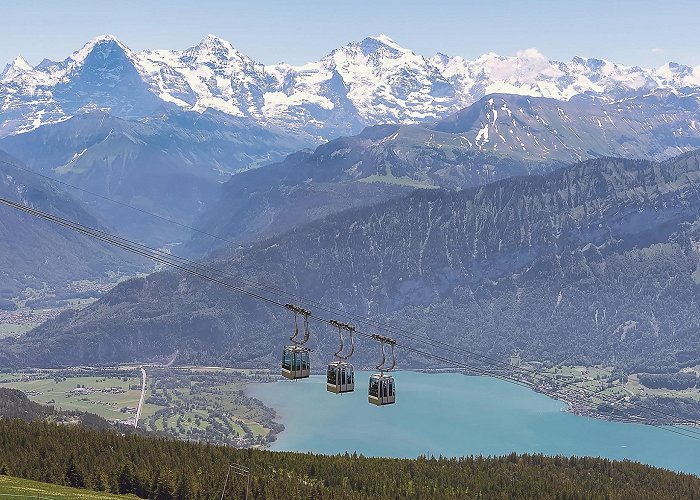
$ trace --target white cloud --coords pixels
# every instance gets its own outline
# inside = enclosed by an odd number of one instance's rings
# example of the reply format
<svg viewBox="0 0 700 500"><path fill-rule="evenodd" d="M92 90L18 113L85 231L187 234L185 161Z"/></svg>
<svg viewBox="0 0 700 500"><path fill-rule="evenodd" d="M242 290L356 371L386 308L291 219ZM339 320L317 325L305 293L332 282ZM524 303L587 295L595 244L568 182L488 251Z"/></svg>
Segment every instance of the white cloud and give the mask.
<svg viewBox="0 0 700 500"><path fill-rule="evenodd" d="M515 57L501 57L493 55L485 60L484 69L493 79L505 82L516 81L522 83L534 84L540 76L544 76L552 78L561 76L561 72L558 67L551 64L546 56L537 49L533 47L518 51Z"/></svg>
<svg viewBox="0 0 700 500"><path fill-rule="evenodd" d="M547 58L536 48L533 47L522 50L519 50L516 55L519 58L529 59L536 60L542 60L547 61Z"/></svg>
<svg viewBox="0 0 700 500"><path fill-rule="evenodd" d="M666 51L662 48L658 48L658 47L656 48L652 48L650 52L654 54L661 54L665 52Z"/></svg>

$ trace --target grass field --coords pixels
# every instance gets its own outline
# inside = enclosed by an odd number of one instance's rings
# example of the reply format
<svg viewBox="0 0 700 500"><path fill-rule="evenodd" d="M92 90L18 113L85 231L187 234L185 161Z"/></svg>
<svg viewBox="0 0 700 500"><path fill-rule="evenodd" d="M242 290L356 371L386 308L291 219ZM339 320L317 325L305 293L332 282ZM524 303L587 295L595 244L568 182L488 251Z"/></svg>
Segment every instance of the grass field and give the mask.
<svg viewBox="0 0 700 500"><path fill-rule="evenodd" d="M132 495L116 495L88 490L76 489L63 486L49 484L32 481L6 476L0 476L0 499L4 500L23 499L59 499L72 500L89 499L100 500L102 499L109 500L119 499L126 500L138 498Z"/></svg>
<svg viewBox="0 0 700 500"><path fill-rule="evenodd" d="M141 385L140 372L125 372L123 377L108 377L90 376L66 378L52 375L45 372L22 374L0 375L0 387L4 387L18 389L28 394L31 400L41 404L51 405L60 410L75 410L93 413L109 420L127 420L132 415L121 412L121 408L136 408L141 394L139 389L129 389ZM80 386L92 391L88 394L74 394L70 392ZM158 409L145 407L144 414L151 414Z"/></svg>
<svg viewBox="0 0 700 500"><path fill-rule="evenodd" d="M17 336L22 335L32 329L37 324L22 324L2 323L0 326L0 339L8 337Z"/></svg>

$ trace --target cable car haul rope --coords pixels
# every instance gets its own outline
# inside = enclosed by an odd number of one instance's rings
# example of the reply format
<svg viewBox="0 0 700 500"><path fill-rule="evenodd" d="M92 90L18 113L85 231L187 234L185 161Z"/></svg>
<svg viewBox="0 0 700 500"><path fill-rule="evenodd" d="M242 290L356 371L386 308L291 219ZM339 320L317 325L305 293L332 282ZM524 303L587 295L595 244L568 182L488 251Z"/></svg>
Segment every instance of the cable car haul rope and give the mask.
<svg viewBox="0 0 700 500"><path fill-rule="evenodd" d="M381 360L377 367L380 373L371 375L368 397L370 403L380 406L395 403L396 390L393 376L388 374L396 365L395 349L399 347L404 351L417 355L424 359L431 359L479 374L501 379L516 384L531 387L515 374L539 377L557 383L551 375L540 373L533 369L510 365L450 344L342 311L335 310L325 305L274 287L231 275L219 269L141 244L86 225L45 212L17 202L0 197L1 204L76 232L232 290L247 296L290 311L294 314L295 324L294 334L290 338L291 344L283 349L282 373L286 378L294 380L310 377L310 349L305 346L311 335L309 321L313 320L332 327L338 331L341 343L335 354L336 360L328 364L327 391L339 394L354 391L354 371L348 360L354 353L356 335L379 342ZM588 393L611 405L630 420L641 422L700 441L700 429L695 428L699 422L632 401L628 401L600 394L590 389L579 387L581 393ZM319 309L346 317L355 317L358 322L386 331L394 332L415 345L400 344L393 338L365 332L345 323L316 316L306 309L270 298L264 292L295 297L306 303L318 305ZM439 347L453 354L478 359L483 365L477 366L413 346ZM662 425L653 419L645 420L635 409L642 410L657 419L671 420L672 424ZM350 342L350 350L344 354L344 332ZM391 365L387 366L386 346L390 349ZM303 322L303 335L300 340L299 315ZM553 397L561 394L556 390L549 394ZM504 364L511 373L504 373ZM493 369L484 368L483 364L490 365Z"/></svg>

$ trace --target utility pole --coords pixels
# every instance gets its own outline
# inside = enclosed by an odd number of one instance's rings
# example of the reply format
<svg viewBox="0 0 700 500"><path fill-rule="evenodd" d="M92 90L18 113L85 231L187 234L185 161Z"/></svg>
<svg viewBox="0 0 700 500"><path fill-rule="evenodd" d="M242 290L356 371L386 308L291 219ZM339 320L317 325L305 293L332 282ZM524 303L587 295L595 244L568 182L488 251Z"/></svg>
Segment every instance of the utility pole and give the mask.
<svg viewBox="0 0 700 500"><path fill-rule="evenodd" d="M224 500L227 485L231 471L235 474L246 476L247 480L246 485L246 489L245 500L248 500L248 497L250 485L250 469L247 468L238 464L230 464L228 467L226 478L221 497L221 500Z"/></svg>

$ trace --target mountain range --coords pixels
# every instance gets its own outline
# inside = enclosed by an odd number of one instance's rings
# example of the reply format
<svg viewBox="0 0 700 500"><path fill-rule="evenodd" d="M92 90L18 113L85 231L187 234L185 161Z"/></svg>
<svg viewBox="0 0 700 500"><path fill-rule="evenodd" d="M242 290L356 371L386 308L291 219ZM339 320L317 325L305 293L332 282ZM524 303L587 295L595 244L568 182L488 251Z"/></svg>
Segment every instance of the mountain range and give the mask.
<svg viewBox="0 0 700 500"><path fill-rule="evenodd" d="M259 64L213 35L190 49L133 51L112 36L97 37L63 62L45 61L34 67L19 57L0 74L0 149L9 153L2 179L6 196L152 245L167 246L194 258L209 254L207 262L248 282L268 283L327 304L498 357L517 349L526 357L552 362L607 363L627 369L663 370L698 364L697 316L699 219L700 70L672 64L652 70L579 57L568 63L550 61L533 49L508 58L489 53L473 61L441 55L421 57L385 36L370 37L335 50L319 61L301 66ZM54 365L145 360L179 352L179 363L254 364L275 362L289 324L288 315L177 273L166 271L127 281L84 310L69 311L17 339L0 342L0 362L10 365ZM1 219L4 299L14 298L24 287L65 287L70 280L103 276L119 261L129 273L144 269L143 263L21 215ZM324 356L336 348L321 335L314 338L314 347ZM407 355L406 364L422 367L422 359ZM358 362L366 363L373 355L358 353ZM190 224L202 228L190 240Z"/></svg>
<svg viewBox="0 0 700 500"><path fill-rule="evenodd" d="M634 93L644 94L661 88L671 92L700 87L700 69L671 62L657 69L632 67L598 59L577 57L569 62L550 61L535 49L529 49L509 57L488 53L474 60L440 54L430 57L419 55L384 35L369 37L334 50L318 61L298 66L283 64L264 65L241 53L223 39L210 35L193 47L183 50L149 50L135 52L114 37L106 35L95 38L63 61L44 60L35 67L19 56L0 73L0 135L29 131L47 123L54 123L91 109L103 109L120 118L133 119L150 115L166 102L191 111L217 110L229 115L306 134L316 140L357 133L365 126L383 123L429 123L453 113L492 93L506 93L568 100L577 95L594 93L612 101Z"/></svg>
<svg viewBox="0 0 700 500"><path fill-rule="evenodd" d="M207 263L236 277L222 277L235 283L264 283L305 297L310 309L317 300L332 308L383 321L414 334L420 334L501 359L517 349L526 359L587 365L610 364L632 371L671 370L700 363L698 302L700 290L700 152L695 151L661 162L604 158L590 160L544 174L510 178L460 191L421 190L377 204L343 211L248 248L219 250ZM35 365L89 364L139 360L179 352L178 363L235 365L275 363L292 325L291 314L195 277L167 271L123 283L85 310L68 312L17 339L2 342L2 364ZM331 328L315 323L312 341L317 363L329 357L337 346ZM363 342L354 358L360 365L374 362L375 348ZM422 367L426 362L413 353L400 353L400 367ZM267 290L277 301L291 300Z"/></svg>

